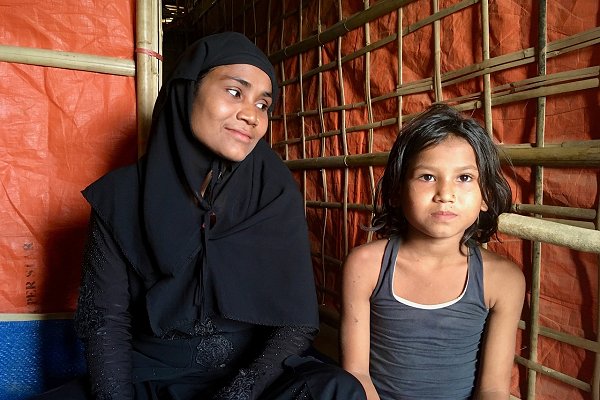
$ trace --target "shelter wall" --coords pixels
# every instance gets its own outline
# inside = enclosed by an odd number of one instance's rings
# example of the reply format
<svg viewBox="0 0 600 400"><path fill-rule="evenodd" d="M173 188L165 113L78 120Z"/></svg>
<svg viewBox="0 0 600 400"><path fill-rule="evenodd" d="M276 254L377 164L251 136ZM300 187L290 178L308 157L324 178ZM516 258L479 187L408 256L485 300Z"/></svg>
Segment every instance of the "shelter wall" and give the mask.
<svg viewBox="0 0 600 400"><path fill-rule="evenodd" d="M592 1L539 2L437 0L433 1L298 1L247 0L233 7L228 1L202 4L203 17L195 22L196 36L228 29L242 31L265 50L277 66L283 93L272 119L269 141L294 172L304 195L323 319L335 326L339 309L340 274L344 258L352 248L373 239L373 235L362 228L370 223L373 194L389 150L401 125L435 101L445 101L483 121L506 156L503 168L514 192L514 213L501 219L499 239L488 246L519 264L527 276L528 291L518 337L511 393L521 399L598 399L598 246L592 243L598 236L599 133L594 124L600 111L598 81L599 3ZM555 223L546 228L545 241L525 234L538 226L536 216ZM575 245L567 245L567 226L577 225ZM517 213L527 216L523 226L513 225Z"/></svg>

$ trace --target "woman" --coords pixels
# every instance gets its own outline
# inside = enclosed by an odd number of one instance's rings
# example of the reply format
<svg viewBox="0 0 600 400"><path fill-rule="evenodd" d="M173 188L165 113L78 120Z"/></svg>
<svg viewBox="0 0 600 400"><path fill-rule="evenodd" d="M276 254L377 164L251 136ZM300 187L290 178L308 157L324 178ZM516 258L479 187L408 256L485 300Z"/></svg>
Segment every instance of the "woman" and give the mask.
<svg viewBox="0 0 600 400"><path fill-rule="evenodd" d="M185 52L167 83L162 88L155 107L147 154L136 164L111 172L82 192L92 207L89 238L84 260L82 281L75 325L85 345L91 397L105 399L225 399L290 398L301 393L308 398L318 390L325 398L352 398L354 379L346 375L330 380L339 370L299 357L307 349L319 326L307 231L301 198L290 172L262 139L267 130L269 114L277 95L277 82L272 65L261 51L244 36L235 32L204 37ZM311 383L282 374L285 365L314 377ZM344 394L338 386L338 382L348 387Z"/></svg>

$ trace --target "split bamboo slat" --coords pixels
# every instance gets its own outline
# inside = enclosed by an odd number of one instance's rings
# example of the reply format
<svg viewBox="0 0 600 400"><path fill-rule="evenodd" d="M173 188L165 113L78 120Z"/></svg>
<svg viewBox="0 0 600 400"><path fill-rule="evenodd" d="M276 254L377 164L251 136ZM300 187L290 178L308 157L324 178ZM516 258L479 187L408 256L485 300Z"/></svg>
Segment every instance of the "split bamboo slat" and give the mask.
<svg viewBox="0 0 600 400"><path fill-rule="evenodd" d="M320 298L320 303L324 305L327 286L327 273L325 257L326 252L325 248L326 244L329 208L322 208L320 247L320 262L321 280L322 284L320 290L322 290ZM324 132L325 128L324 113L322 112L323 106L323 77L321 73L318 74L319 81L318 85L319 91L318 96L320 130ZM321 170L320 176L322 191L322 197L326 202L329 196L328 191L329 189L327 175L325 170ZM318 33L322 32L322 2L319 0L318 15ZM325 138L322 138L319 151L322 157L326 157L326 143ZM320 67L323 63L323 53L324 49L320 48L318 55L318 64ZM343 86L340 91L343 93Z"/></svg>
<svg viewBox="0 0 600 400"><path fill-rule="evenodd" d="M306 129L305 118L303 115L300 119L301 125L300 130L301 144L301 158L307 158ZM298 20L298 36L301 40L303 36L303 6L302 8L303 1L300 0L297 16ZM301 178L301 187L304 203L307 201L307 171L303 170ZM304 111L305 104L303 83L304 83L302 75L300 72L299 86L300 102L300 107L301 111ZM300 55L297 59L298 71L303 71L303 59ZM284 35L284 31L282 29L282 35Z"/></svg>
<svg viewBox="0 0 600 400"><path fill-rule="evenodd" d="M136 57L137 73L136 87L138 142L138 155L140 156L145 153L147 141L151 123L153 107L160 88L161 78L161 68L158 57L154 56L161 53L162 33L160 26L160 2L156 0L137 0L136 9L136 45L137 53Z"/></svg>
<svg viewBox="0 0 600 400"><path fill-rule="evenodd" d="M358 215L365 221L372 215L375 186L374 168L386 165L389 153L385 151L374 151L373 140L379 129L399 128L417 115L403 113L403 102L407 96L427 95L439 102L446 102L464 113L481 109L486 129L493 133L492 109L527 101L537 104L534 142L497 146L504 166L531 168L532 204L514 204L510 213L502 214L499 219L499 232L531 242L531 290L528 319L519 323L528 353L515 356L515 362L526 369L527 390L520 395L529 400L536 399L540 377L549 377L591 395L593 400L600 400L600 335L593 340L542 326L540 319L540 289L544 283L541 271L545 245L563 246L576 251L600 254L599 209L551 206L544 203L544 173L546 168L563 169L600 169L600 140L553 143L546 138L546 100L552 97L600 89L600 66L592 66L564 71L546 71L547 60L600 44L600 26L548 42L546 0L537 2L532 15L538 36L536 46L509 53L492 56L490 49L490 0L463 0L441 9L439 0L362 0L362 9L350 15L344 13L345 1L332 0L338 12L337 19L326 27L322 14L327 0L302 0L294 3L295 9L289 9L287 0L282 2L277 15L271 14L273 0L269 0L267 25L256 12L257 4L266 0L245 0L241 10L231 9L231 29L235 29L233 12L251 15L241 26L248 37L272 37L272 27L276 25L281 33L279 48L268 55L279 70L282 105L271 118L283 130L283 134L271 135L271 146L282 154L286 165L300 177L307 212L322 219L317 229L321 246L313 248L313 257L320 262L322 279L317 286L322 298L339 297L340 293L327 280L328 273L341 272L342 260L350 248L349 221ZM467 11L474 11L480 18L480 59L470 65L453 70L444 69L444 56L440 42L443 19ZM538 355L541 337L594 353L593 378L588 382L548 367ZM426 27L431 30L431 75L419 80L403 82L403 45L405 37ZM373 95L371 86L378 78L372 71L373 53L391 46L397 46L397 69L395 86ZM364 99L350 98L345 85L349 64L357 62L364 68ZM521 80L493 86L491 82L495 75L526 66L538 72ZM403 7L416 2L422 3L431 14L403 26ZM397 19L396 29L371 34L373 24L381 18L393 16ZM363 174L369 191L358 204L350 185ZM337 84L336 103L324 100L324 76L332 77ZM327 254L326 235L340 231L340 254ZM349 51L344 42L346 35L355 30L361 31L364 42ZM453 86L477 81L476 91L451 98ZM340 316L327 307L321 307L322 322L336 327ZM375 107L395 100L397 109L392 115L375 112ZM291 44L284 39L289 20L294 20L296 42ZM349 145L356 137L362 140L364 153L353 154ZM303 13L315 8L319 10L316 24L303 19ZM309 192L317 198L308 198L307 177L308 173L320 186ZM310 81L317 102L305 96ZM360 122L348 117L356 112L365 116ZM330 221L339 219L341 227L333 227ZM298 99L292 99L289 93L297 93ZM331 150L331 143L337 143L337 150ZM290 103L298 107L290 112Z"/></svg>

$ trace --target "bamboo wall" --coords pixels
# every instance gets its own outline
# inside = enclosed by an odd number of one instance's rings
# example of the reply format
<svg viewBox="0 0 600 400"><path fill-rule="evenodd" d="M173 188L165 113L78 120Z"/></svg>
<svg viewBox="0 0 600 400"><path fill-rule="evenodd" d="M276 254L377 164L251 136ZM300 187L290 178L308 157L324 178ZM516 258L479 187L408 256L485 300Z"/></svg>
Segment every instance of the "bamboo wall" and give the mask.
<svg viewBox="0 0 600 400"><path fill-rule="evenodd" d="M323 322L336 326L339 307L339 280L343 259L353 247L374 238L360 226L369 225L375 185L382 172L391 145L401 125L433 102L447 102L481 120L492 134L503 155L504 171L513 189L513 213L501 215L499 239L488 246L521 265L527 278L528 290L519 329L511 391L516 399L600 399L600 344L598 336L598 273L600 246L598 191L600 156L600 133L594 124L599 114L600 12L597 0L552 2L467 0L365 0L207 0L196 2L178 2L179 8L171 9L175 22L164 29L185 33L187 40L223 30L242 31L266 51L277 68L282 93L267 137L298 179L305 201Z"/></svg>

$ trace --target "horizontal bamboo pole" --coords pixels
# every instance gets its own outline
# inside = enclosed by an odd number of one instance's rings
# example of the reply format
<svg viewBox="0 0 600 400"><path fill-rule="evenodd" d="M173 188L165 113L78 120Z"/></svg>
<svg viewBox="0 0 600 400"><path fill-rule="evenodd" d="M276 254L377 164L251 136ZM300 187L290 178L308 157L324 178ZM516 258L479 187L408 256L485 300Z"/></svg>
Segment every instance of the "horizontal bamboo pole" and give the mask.
<svg viewBox="0 0 600 400"><path fill-rule="evenodd" d="M338 168L385 165L389 154L389 152L383 152L379 153L375 153L355 155L311 158L284 161L290 170L316 169L327 168Z"/></svg>
<svg viewBox="0 0 600 400"><path fill-rule="evenodd" d="M515 101L520 101L540 96L546 96L599 87L598 79L600 67L590 67L577 70L569 71L527 79L496 87L492 91L492 98L495 99L494 105L499 105ZM371 102L375 103L392 98L413 94L429 92L433 90L433 81L430 77L398 86L395 91L372 98ZM469 110L479 107L482 92L477 92L447 100L447 102L460 103L456 108L462 110ZM361 108L366 106L366 101L337 106L325 107L321 112L326 113ZM448 73L442 75L442 83L443 87L482 75L482 70L466 78L461 78L451 81L446 81ZM307 111L287 113L287 118L317 115L319 110L305 110ZM500 68L485 70L489 73L509 68L524 64L519 61L517 64L508 64ZM278 114L270 119L274 120L281 120L283 116ZM285 82L298 80L294 78ZM528 62L533 61L533 55Z"/></svg>
<svg viewBox="0 0 600 400"><path fill-rule="evenodd" d="M481 63L471 65L458 70L452 71L442 74L442 87L455 84L487 74L524 65L535 61L535 53L534 48L528 48L520 51L486 60ZM548 48L561 50L546 53L548 58L595 44L600 38L600 28L593 29L550 43ZM433 90L433 82L431 78L421 80L402 85L393 92L387 93L372 99L372 103L403 95L427 92ZM551 80L556 76L571 75L572 79L583 78L587 75L581 75L577 70L531 78L520 82L528 83L537 80ZM331 69L337 64L333 62L319 67L319 71L315 70L308 71L302 77L311 76L326 69ZM355 52L343 57L342 62L350 60L364 54L366 49L362 48ZM307 110L301 113L291 113L287 116L297 117L317 114L317 110ZM372 50L392 41L385 38L368 46ZM467 96L452 99L453 103L466 97L475 100L481 98L481 93L474 93ZM503 90L507 87L520 87L519 81L493 89L494 93ZM365 101L349 105L345 105L343 109L352 109L366 106ZM479 102L472 101L463 109L472 109L480 107ZM324 113L338 111L339 107L328 107L323 109ZM543 93L538 95L549 95L564 92L560 91L553 93L549 88L547 93ZM287 79L284 83L296 82L298 78ZM591 67L580 70L585 71L598 67ZM283 118L281 116L273 116L274 120ZM390 35L390 39L394 39L395 35ZM594 83L587 83L595 88ZM541 87L542 92L548 90ZM508 97L509 101L516 97ZM590 87L584 87L582 90Z"/></svg>
<svg viewBox="0 0 600 400"><path fill-rule="evenodd" d="M595 230L596 228L594 222L586 221L581 221L568 219L548 218L544 218L544 220L555 222L562 224L579 227L585 229L591 230Z"/></svg>
<svg viewBox="0 0 600 400"><path fill-rule="evenodd" d="M548 327L540 326L539 329L539 334L545 337L553 339L569 345L597 353L600 353L600 343L580 337L572 335L549 328ZM522 330L526 330L526 325L525 321L521 320L519 322L518 328Z"/></svg>
<svg viewBox="0 0 600 400"><path fill-rule="evenodd" d="M600 81L598 78L592 78L566 83L534 88L517 92L512 92L508 94L493 96L493 105L499 105L541 97L549 96L595 88L599 87Z"/></svg>
<svg viewBox="0 0 600 400"><path fill-rule="evenodd" d="M600 148L596 146L585 147L581 146L566 147L518 148L498 145L502 163L509 163L513 165L530 166L536 165L558 167L600 167ZM390 152L380 152L354 155L310 158L284 161L287 166L292 170L331 168L339 168L373 166L385 166Z"/></svg>
<svg viewBox="0 0 600 400"><path fill-rule="evenodd" d="M571 226L536 218L508 213L504 213L499 216L498 229L500 232L524 239L543 242L567 247L575 250L596 253L600 253L600 231L593 230Z"/></svg>
<svg viewBox="0 0 600 400"><path fill-rule="evenodd" d="M517 204L512 205L513 212L520 213L540 214L544 216L551 215L555 216L580 219L592 221L596 218L596 210L592 209L588 209L567 207L543 205L527 204Z"/></svg>
<svg viewBox="0 0 600 400"><path fill-rule="evenodd" d="M571 141L567 141L552 143L544 143L544 147L600 147L600 139L591 139L593 140ZM537 147L529 143L522 143L520 144L505 144L504 147L509 148L530 148Z"/></svg>
<svg viewBox="0 0 600 400"><path fill-rule="evenodd" d="M112 57L100 56L78 53L13 46L0 45L0 61L40 66L60 68L125 76L135 76L135 65L133 60Z"/></svg>
<svg viewBox="0 0 600 400"><path fill-rule="evenodd" d="M323 44L332 41L345 34L365 24L411 3L416 0L381 0L371 6L367 9L357 13L334 24L329 28L319 33L276 52L272 53L269 58L274 65L289 57L299 54Z"/></svg>
<svg viewBox="0 0 600 400"><path fill-rule="evenodd" d="M68 320L73 319L74 313L63 313L0 313L0 321L5 322L30 321L57 320Z"/></svg>
<svg viewBox="0 0 600 400"><path fill-rule="evenodd" d="M332 130L334 131L321 132L317 134L308 136L304 136L303 138L295 138L289 139L275 143L272 147L274 148L283 147L281 146L302 142L302 140L307 141L316 140L328 137L337 136L341 134L341 130ZM397 124L397 118L390 118L388 119L367 124L357 125L345 129L345 132L348 133L356 132L393 125Z"/></svg>
<svg viewBox="0 0 600 400"><path fill-rule="evenodd" d="M453 71L442 74L442 86L451 85L475 78L481 75L515 67L535 61L535 48L530 48L497 57ZM549 44L548 58L593 45L600 41L600 28L595 28L566 38L560 39ZM407 27L403 31L403 36L416 31L424 26L478 2L473 0L467 0L449 7ZM380 48L396 40L398 34L394 33L343 57L340 62L344 63L359 57L370 51ZM306 78L336 67L337 62L331 62L306 72L302 76ZM423 90L411 87L417 82L412 82L402 87L411 92L418 92ZM299 77L294 77L280 83L281 87L298 81ZM376 98L380 100L406 93L390 93ZM432 88L432 78L424 79L427 87Z"/></svg>
<svg viewBox="0 0 600 400"><path fill-rule="evenodd" d="M535 48L529 48L497 57L453 71L442 74L442 86L453 85L486 74L512 68L535 61ZM560 49L547 52L547 56L550 57L576 50L583 47L591 46L600 40L600 27L549 43L549 49ZM385 99L402 95L422 92L432 90L433 86L431 77L422 80L408 83L399 87L396 91L373 98L373 103ZM382 39L343 57L341 62L343 63L363 55L368 51L372 51L396 39L396 33L386 37ZM308 77L335 67L338 63L332 62L305 73L302 77ZM570 71L567 72L531 78L521 82L549 79L553 76L559 76L565 74L574 74ZM520 82L516 82L495 88L493 92L509 87L518 87ZM405 28L411 32L417 30L421 25L417 23ZM298 81L297 77L282 82L283 85ZM352 108L364 106L364 102L355 104ZM332 108L325 108L324 112L336 111ZM454 7L454 6L436 13L441 14ZM432 21L442 17L440 15L436 15ZM308 110L306 115L317 111ZM469 95L479 97L481 93ZM459 3L455 5L462 8L463 4ZM300 116L296 113L290 115ZM275 119L280 117L275 115Z"/></svg>
<svg viewBox="0 0 600 400"><path fill-rule="evenodd" d="M416 31L430 23L434 22L479 2L479 0L464 0L458 3L433 14L426 18L404 28L402 34L404 36ZM395 32L385 37L343 57L341 59L342 64L385 46L389 43L396 41L398 36ZM330 62L310 70L302 74L303 80L320 73L335 68L339 64L335 61ZM280 86L288 85L299 81L299 76L280 82Z"/></svg>
<svg viewBox="0 0 600 400"><path fill-rule="evenodd" d="M550 167L600 167L600 148L596 146L584 147L561 147L525 148L514 148L499 146L501 158L504 152L513 165L525 166L530 165L538 165Z"/></svg>
<svg viewBox="0 0 600 400"><path fill-rule="evenodd" d="M492 94L492 105L494 106L536 98L543 96L548 96L596 88L600 86L600 80L596 78L542 87L539 87L514 93L504 94ZM454 108L462 112L475 109L482 107L481 94L467 96L472 100L454 105ZM393 125L397 123L397 118L391 118L386 120L376 122L366 125L359 125L347 128L347 132L354 132L368 129ZM323 108L322 113L359 108L366 106L365 102L350 104L342 106ZM340 134L339 130L321 133L303 138L306 142ZM312 115L317 115L317 110L309 110L307 111L287 114L287 118ZM273 147L279 147L289 144L297 143L301 140L297 138L274 143ZM597 166L597 160L584 160L584 166ZM553 160L549 159L546 164L538 164L548 166L570 166L558 163L553 164ZM431 91L432 87L427 88L419 87L419 91ZM411 119L414 115L409 116L403 116L403 121ZM372 103L380 100L383 96L372 99ZM273 120L283 119L283 116L275 116ZM454 103L456 99L447 99L447 102ZM399 90L390 97L399 96ZM509 147L514 148L519 146L512 145ZM389 99L390 95L384 95ZM518 158L514 160L518 163ZM594 150L590 150L593 154Z"/></svg>
<svg viewBox="0 0 600 400"><path fill-rule="evenodd" d="M553 57L564 53L568 51L572 51L580 48L587 47L600 43L600 27L595 27L587 31L581 32L575 35L563 38L548 44L547 57Z"/></svg>
<svg viewBox="0 0 600 400"><path fill-rule="evenodd" d="M340 209L344 208L344 203L336 202L312 201L306 201L306 207L317 208ZM347 203L347 209L352 210L367 211L372 212L372 206L366 204L352 203Z"/></svg>
<svg viewBox="0 0 600 400"><path fill-rule="evenodd" d="M587 209L564 207L538 205L520 204L514 204L511 211L520 214L535 214L561 216L571 218L579 218L587 221L583 221L566 219L562 219L544 218L547 220L555 222L595 230L594 222L590 221L595 219L596 213L594 209ZM306 201L306 207L312 208L343 209L344 203L338 202L312 201ZM374 211L372 205L359 203L348 203L346 206L348 210L352 210L370 212Z"/></svg>
<svg viewBox="0 0 600 400"><path fill-rule="evenodd" d="M583 391L587 392L591 392L591 385L587 383L575 378L550 368L517 355L515 355L515 361L529 369L543 374L575 387Z"/></svg>
<svg viewBox="0 0 600 400"><path fill-rule="evenodd" d="M522 50L492 58L454 71L449 71L442 76L445 85L455 84L465 80L474 78L483 74L508 69L535 61L535 48L528 48ZM549 58L585 47L593 46L600 38L600 26L587 31L583 32L561 39L549 43L546 55ZM544 77L536 77L531 79L544 79Z"/></svg>
<svg viewBox="0 0 600 400"><path fill-rule="evenodd" d="M585 68L555 73L554 74L538 76L531 78L495 87L494 92L501 95L547 86L563 83L576 80L581 80L598 77L600 72L600 68L599 66Z"/></svg>

